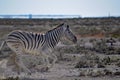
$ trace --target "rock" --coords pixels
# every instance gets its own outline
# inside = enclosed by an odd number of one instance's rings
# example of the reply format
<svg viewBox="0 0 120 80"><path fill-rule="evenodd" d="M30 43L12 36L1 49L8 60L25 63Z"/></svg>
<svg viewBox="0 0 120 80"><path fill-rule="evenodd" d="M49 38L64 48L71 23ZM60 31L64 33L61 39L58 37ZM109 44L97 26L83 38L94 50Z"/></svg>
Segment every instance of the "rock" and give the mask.
<svg viewBox="0 0 120 80"><path fill-rule="evenodd" d="M116 71L116 73L115 71L113 75L118 76L120 76L120 71Z"/></svg>
<svg viewBox="0 0 120 80"><path fill-rule="evenodd" d="M96 67L99 68L105 68L105 65L98 63Z"/></svg>
<svg viewBox="0 0 120 80"><path fill-rule="evenodd" d="M75 66L75 68L90 68L91 66L87 63L89 62L83 61L79 61Z"/></svg>
<svg viewBox="0 0 120 80"><path fill-rule="evenodd" d="M112 74L112 72L106 69L104 69L104 74L108 76L111 76Z"/></svg>

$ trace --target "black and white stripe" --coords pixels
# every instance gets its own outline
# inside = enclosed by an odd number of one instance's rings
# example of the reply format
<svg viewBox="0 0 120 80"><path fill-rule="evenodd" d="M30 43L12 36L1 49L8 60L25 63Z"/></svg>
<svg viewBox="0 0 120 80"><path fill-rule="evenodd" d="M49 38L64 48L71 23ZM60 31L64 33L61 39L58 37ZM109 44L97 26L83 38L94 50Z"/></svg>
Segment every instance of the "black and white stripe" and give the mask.
<svg viewBox="0 0 120 80"><path fill-rule="evenodd" d="M75 43L77 42L77 38L74 35L70 30L68 25L62 24L57 27L51 30L50 30L44 34L32 32L23 31L19 30L14 31L9 34L8 35L5 40L1 46L0 51L5 42L7 43L8 47L10 47L12 51L13 50L16 54L16 59L15 63L25 70L26 71L28 72L26 73L31 73L31 72L23 63L21 59L22 56L20 55L23 53L33 54L37 55L35 54L42 56L44 59L43 60L47 67L51 67L49 65L50 63L48 59L49 57L53 56L54 58L53 57L53 61L52 65L53 64L56 62L57 58L54 54L51 53L52 50L57 44L61 39L61 38L65 36L66 38Z"/></svg>
<svg viewBox="0 0 120 80"><path fill-rule="evenodd" d="M14 44L18 44L18 42L25 51L26 52L31 52L31 53L35 51L33 50L37 50L41 48L42 51L42 47L49 48L54 48L57 44L63 35L64 28L62 26L58 26L60 27L54 28L54 29L47 32L45 34L37 33L30 32L24 31L19 30L11 32L8 36L6 40L7 43Z"/></svg>

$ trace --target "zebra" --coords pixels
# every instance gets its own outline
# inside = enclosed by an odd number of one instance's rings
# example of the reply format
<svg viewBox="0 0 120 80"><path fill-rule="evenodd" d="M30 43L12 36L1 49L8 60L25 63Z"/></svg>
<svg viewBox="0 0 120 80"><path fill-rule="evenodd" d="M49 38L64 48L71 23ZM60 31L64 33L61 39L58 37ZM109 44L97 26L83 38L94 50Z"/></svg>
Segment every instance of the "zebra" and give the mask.
<svg viewBox="0 0 120 80"><path fill-rule="evenodd" d="M9 48L15 53L14 58L15 56L15 61L16 63L19 67L18 73L20 73L21 69L22 69L26 72L30 74L31 74L31 72L24 64L21 57L22 57L21 55L26 53L27 54L37 55L42 56L44 62L46 67L49 69L52 66L50 65L54 65L57 60L57 56L54 54L52 52L55 47L62 38L64 37L71 41L71 42L75 43L77 42L77 38L72 32L69 27L69 25L63 23L63 24L58 25L57 27L48 31L44 34L39 33L35 32L31 32L18 30L13 31L9 33L4 41L1 46L0 51L1 49L5 43L6 43ZM50 57L51 57L52 55L53 59L52 63L50 63L49 58Z"/></svg>

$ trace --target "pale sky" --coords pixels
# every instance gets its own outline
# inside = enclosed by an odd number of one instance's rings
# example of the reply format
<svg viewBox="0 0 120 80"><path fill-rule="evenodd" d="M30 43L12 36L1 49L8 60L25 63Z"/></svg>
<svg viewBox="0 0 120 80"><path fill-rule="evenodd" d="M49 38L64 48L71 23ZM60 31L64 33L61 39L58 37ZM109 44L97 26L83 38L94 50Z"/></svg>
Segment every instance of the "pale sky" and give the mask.
<svg viewBox="0 0 120 80"><path fill-rule="evenodd" d="M112 16L120 16L120 0L0 0L0 14L35 14L33 15L37 14L48 15L48 14L53 15L81 15L83 17L91 17L108 16L110 14Z"/></svg>

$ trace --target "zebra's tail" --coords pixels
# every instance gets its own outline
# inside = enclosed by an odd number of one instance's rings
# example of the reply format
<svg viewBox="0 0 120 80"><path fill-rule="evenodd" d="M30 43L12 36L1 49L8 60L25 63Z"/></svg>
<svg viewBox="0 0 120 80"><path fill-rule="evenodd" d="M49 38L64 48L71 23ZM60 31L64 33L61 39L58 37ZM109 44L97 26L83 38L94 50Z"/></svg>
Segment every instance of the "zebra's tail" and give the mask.
<svg viewBox="0 0 120 80"><path fill-rule="evenodd" d="M5 44L5 41L3 41L0 47L0 52L2 48Z"/></svg>
<svg viewBox="0 0 120 80"><path fill-rule="evenodd" d="M7 35L6 35L2 37L3 41L0 47L0 53L2 49L6 42L6 38L7 38L9 34Z"/></svg>

